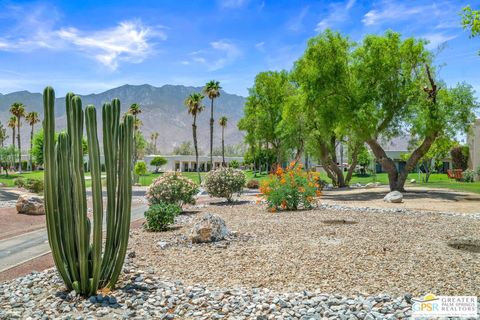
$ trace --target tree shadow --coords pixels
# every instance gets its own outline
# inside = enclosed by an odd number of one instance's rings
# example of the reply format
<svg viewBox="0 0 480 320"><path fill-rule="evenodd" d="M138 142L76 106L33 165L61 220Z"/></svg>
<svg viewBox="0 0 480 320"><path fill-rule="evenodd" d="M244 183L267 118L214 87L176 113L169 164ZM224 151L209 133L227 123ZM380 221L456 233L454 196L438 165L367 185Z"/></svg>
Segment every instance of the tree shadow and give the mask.
<svg viewBox="0 0 480 320"><path fill-rule="evenodd" d="M250 203L250 201L244 200L238 200L236 201L230 201L232 202L225 201L215 202L211 202L210 205L215 206L231 206L242 205Z"/></svg>

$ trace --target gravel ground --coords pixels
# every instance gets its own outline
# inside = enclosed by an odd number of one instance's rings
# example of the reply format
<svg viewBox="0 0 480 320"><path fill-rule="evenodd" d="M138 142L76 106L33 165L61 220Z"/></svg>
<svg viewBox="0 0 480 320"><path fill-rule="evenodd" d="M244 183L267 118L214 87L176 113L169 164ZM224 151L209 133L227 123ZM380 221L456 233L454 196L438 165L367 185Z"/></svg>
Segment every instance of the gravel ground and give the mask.
<svg viewBox="0 0 480 320"><path fill-rule="evenodd" d="M252 204L230 206L206 205L189 214L180 216L181 220L171 231L159 233L148 232L141 229L133 230L130 242L131 250L135 250L140 268L152 267L166 279L180 279L188 284L200 283L215 287L231 287L235 286L267 288L282 291L319 290L330 293L368 295L382 293L401 295L407 292L416 295L422 295L429 292L445 295L480 295L480 253L469 252L453 248L448 245L451 241L462 240L473 241L480 240L480 221L472 216L450 216L436 213L412 212L374 209L357 211L339 206L324 205L322 209L307 211L267 213L264 206ZM186 238L195 216L200 216L204 211L220 215L234 233L231 239L212 245L204 244L192 245ZM327 224L331 220L340 220L340 224Z"/></svg>

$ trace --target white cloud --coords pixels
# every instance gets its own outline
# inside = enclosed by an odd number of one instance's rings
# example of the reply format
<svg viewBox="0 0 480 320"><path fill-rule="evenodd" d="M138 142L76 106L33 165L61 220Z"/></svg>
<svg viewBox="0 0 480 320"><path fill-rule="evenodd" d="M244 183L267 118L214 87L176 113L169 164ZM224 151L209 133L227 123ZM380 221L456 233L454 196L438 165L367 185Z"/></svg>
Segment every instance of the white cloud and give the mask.
<svg viewBox="0 0 480 320"><path fill-rule="evenodd" d="M151 53L151 45L149 41L154 37L162 40L166 40L166 35L160 31L155 31L138 21L127 21L121 23L116 27L109 29L97 31L90 33L82 32L74 28L63 28L56 32L59 37L77 48L81 51L90 55L96 60L110 69L113 70L117 69L119 62L123 61L134 63L140 63Z"/></svg>
<svg viewBox="0 0 480 320"><path fill-rule="evenodd" d="M351 8L356 4L356 0L348 0L347 2L339 3L334 3L330 4L329 9L329 14L318 23L315 29L316 32L321 32L328 28L332 27L346 21L349 17L349 12Z"/></svg>
<svg viewBox="0 0 480 320"><path fill-rule="evenodd" d="M217 41L210 42L210 48L196 51L189 53L189 55L194 56L190 59L194 62L206 65L209 71L215 71L221 69L227 65L238 59L242 54L241 50L231 41L222 39Z"/></svg>
<svg viewBox="0 0 480 320"><path fill-rule="evenodd" d="M265 47L265 42L261 41L263 42L256 43L255 46L256 49L261 52L264 52L265 50L264 45Z"/></svg>
<svg viewBox="0 0 480 320"><path fill-rule="evenodd" d="M50 18L50 12L57 12L51 8L39 7L30 8L14 6L8 7L6 12L0 18L11 20L11 30L5 30L0 38L0 50L15 52L31 52L39 49L77 51L98 62L111 70L116 70L121 62L140 63L151 53L154 39L165 40L166 35L161 27L152 27L144 25L140 20L120 22L117 26L102 30L82 31L72 27L55 27L59 19L59 14L54 14Z"/></svg>
<svg viewBox="0 0 480 320"><path fill-rule="evenodd" d="M458 12L460 8L450 1L440 0L435 2L407 1L403 1L383 0L372 9L365 14L362 21L365 26L374 26L416 18L416 23L428 23L430 30L432 27L440 29L459 27Z"/></svg>
<svg viewBox="0 0 480 320"><path fill-rule="evenodd" d="M429 43L427 46L428 49L435 49L442 45L450 40L454 39L458 36L454 35L446 35L442 33L429 33L431 34L426 34L420 37L429 41Z"/></svg>
<svg viewBox="0 0 480 320"><path fill-rule="evenodd" d="M288 31L297 32L303 29L303 21L305 17L308 13L310 8L309 6L304 6L298 15L288 21L287 26Z"/></svg>
<svg viewBox="0 0 480 320"><path fill-rule="evenodd" d="M238 8L242 7L247 4L249 0L219 0L219 3L220 7L225 8Z"/></svg>

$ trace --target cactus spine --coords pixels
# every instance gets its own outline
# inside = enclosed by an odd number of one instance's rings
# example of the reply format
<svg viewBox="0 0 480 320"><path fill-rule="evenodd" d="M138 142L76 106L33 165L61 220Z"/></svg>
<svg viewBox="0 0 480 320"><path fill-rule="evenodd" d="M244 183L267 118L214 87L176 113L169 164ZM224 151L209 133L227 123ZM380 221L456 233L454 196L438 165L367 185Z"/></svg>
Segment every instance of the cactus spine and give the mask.
<svg viewBox="0 0 480 320"><path fill-rule="evenodd" d="M90 104L83 112L81 98L69 92L66 97L67 131L59 134L57 143L55 137L54 103L55 95L51 86L44 89L44 107L45 117L44 121L45 193L45 208L49 241L53 257L59 273L68 289L73 289L84 296L95 294L98 289L105 287L113 287L118 279L124 260L128 242L131 207L131 187L132 183L131 166L133 143L133 117L127 114L120 123L120 103L118 99L113 100L111 104L105 104L102 109L104 155L107 178L107 202L106 219L107 234L103 256L102 252L103 198L102 194L100 152L97 131L96 108ZM92 184L93 224L87 216L87 208L82 145L84 118L87 136L89 164ZM93 240L90 244L90 236L93 231Z"/></svg>

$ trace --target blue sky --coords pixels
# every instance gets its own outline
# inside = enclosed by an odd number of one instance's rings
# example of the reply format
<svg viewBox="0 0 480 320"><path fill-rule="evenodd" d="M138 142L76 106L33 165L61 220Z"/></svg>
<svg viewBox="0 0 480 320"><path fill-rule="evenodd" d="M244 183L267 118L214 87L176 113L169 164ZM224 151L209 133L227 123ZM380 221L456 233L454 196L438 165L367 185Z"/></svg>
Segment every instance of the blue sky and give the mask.
<svg viewBox="0 0 480 320"><path fill-rule="evenodd" d="M6 93L19 90L39 92L47 85L53 85L59 96L70 90L82 94L95 93L124 84L179 84L199 86L212 79L219 80L227 92L246 95L258 71L288 69L304 50L307 40L326 28L340 31L356 42L368 33L382 33L389 28L408 36L422 37L430 41L429 48L438 53L436 61L441 67L440 75L450 86L462 80L471 83L480 93L480 38L471 40L461 27L459 13L466 4L480 9L480 0L468 2L458 1L385 0L371 1L352 0L340 1L283 1L249 0L199 1L121 1L0 1L0 93Z"/></svg>

